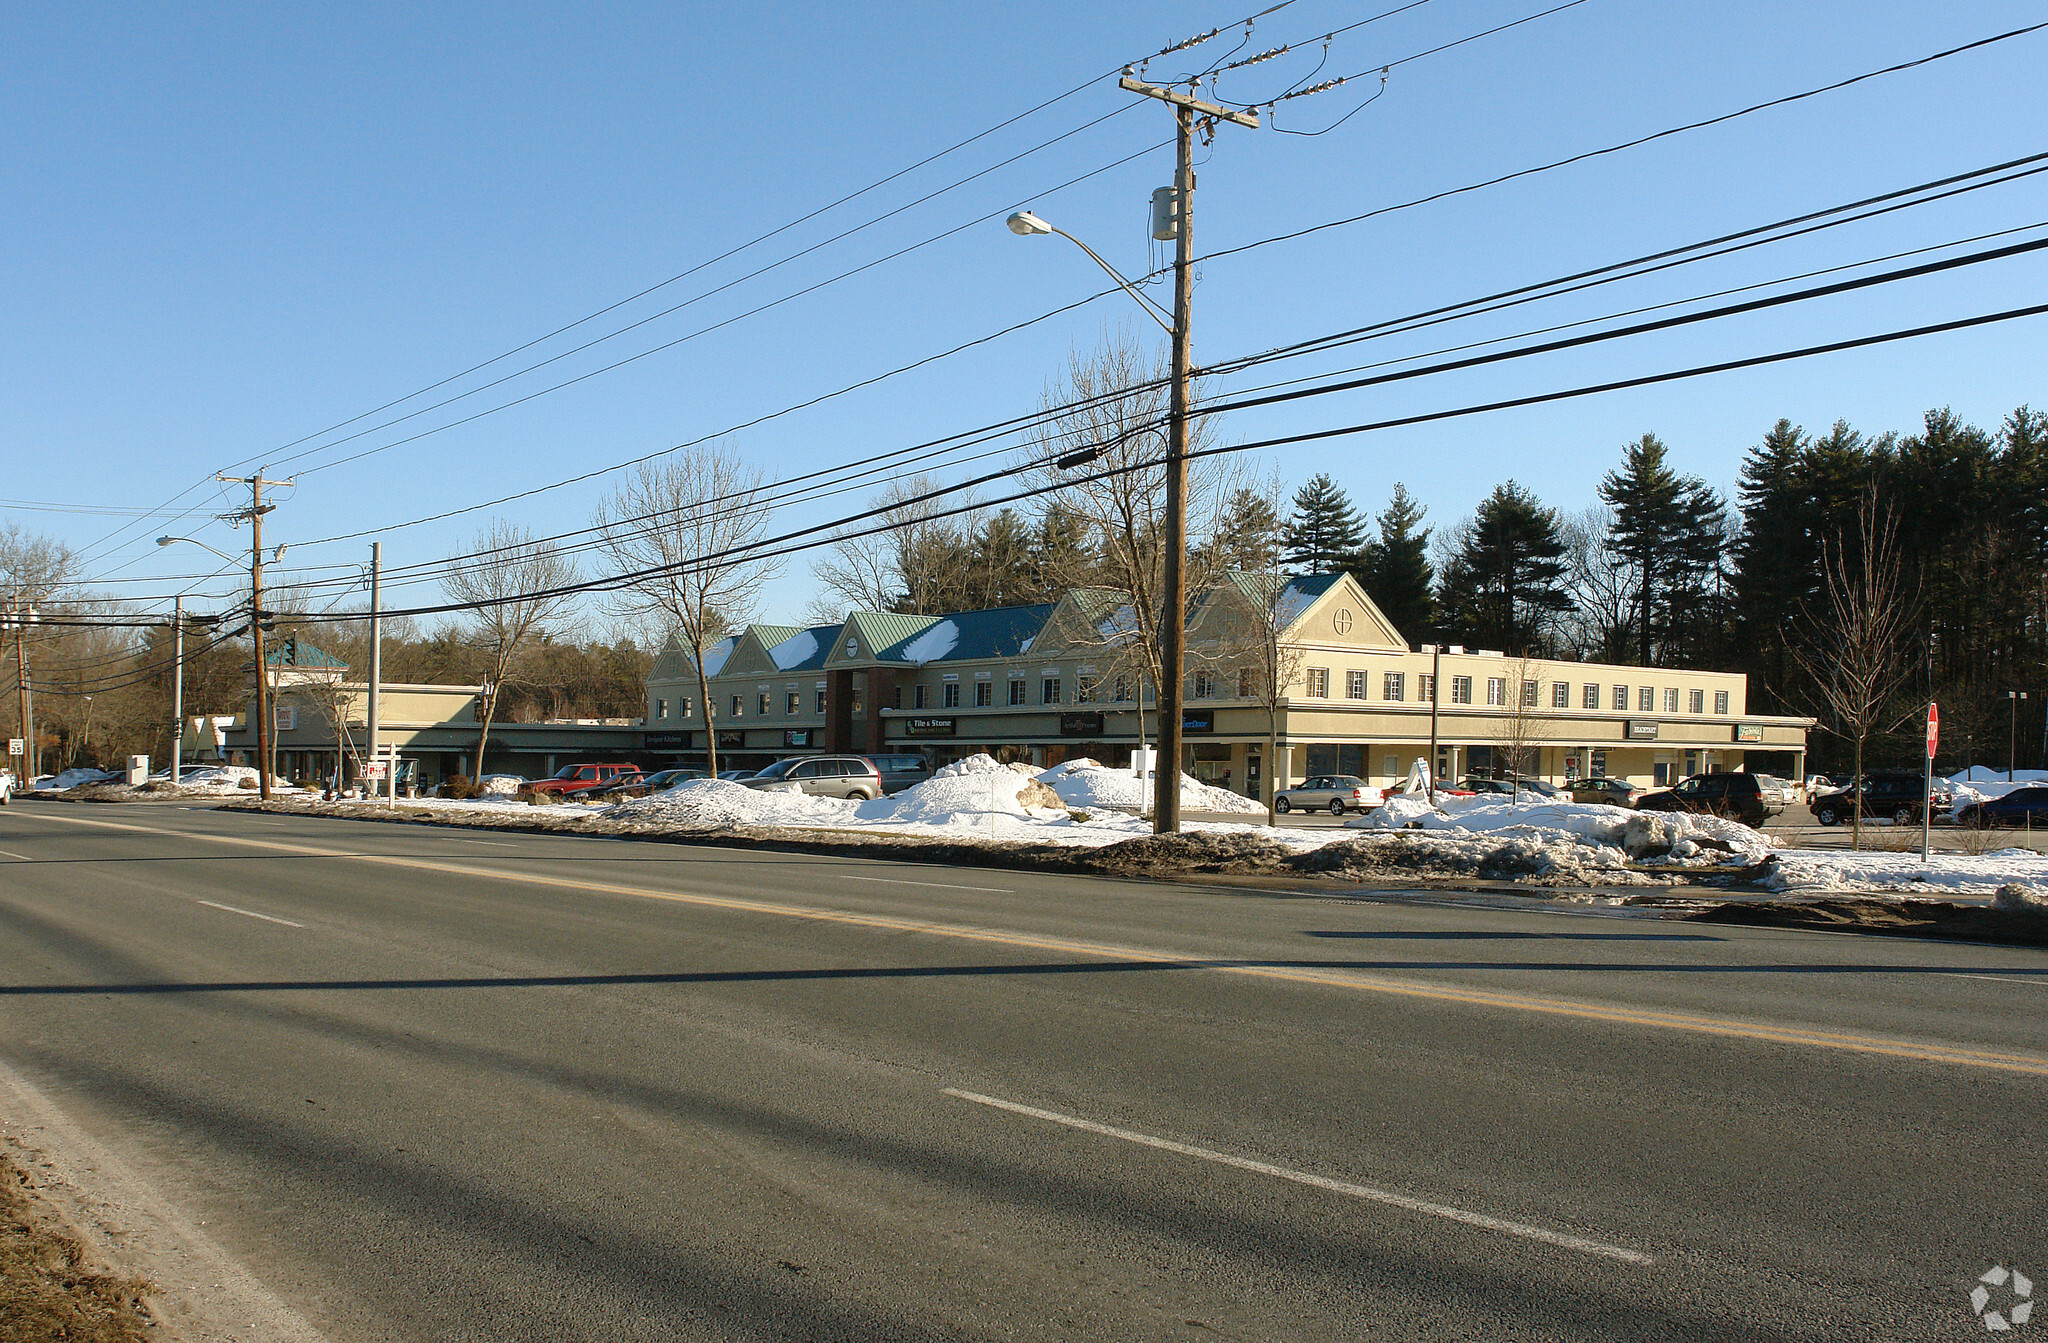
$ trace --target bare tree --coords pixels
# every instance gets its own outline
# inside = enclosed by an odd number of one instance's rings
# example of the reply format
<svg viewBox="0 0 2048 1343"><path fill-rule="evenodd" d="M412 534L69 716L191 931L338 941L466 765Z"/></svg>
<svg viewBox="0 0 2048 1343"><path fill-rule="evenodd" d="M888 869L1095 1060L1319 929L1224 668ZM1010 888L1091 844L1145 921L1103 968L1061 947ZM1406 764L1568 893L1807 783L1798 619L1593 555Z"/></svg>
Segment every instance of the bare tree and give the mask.
<svg viewBox="0 0 2048 1343"><path fill-rule="evenodd" d="M879 517L856 522L836 534L834 545L814 562L813 572L822 590L812 608L813 615L832 605L840 610L895 611L929 616L962 609L972 513L943 518L936 516L972 502L968 496L921 499L941 487L936 479L921 475L892 482L869 506L888 510Z"/></svg>
<svg viewBox="0 0 2048 1343"><path fill-rule="evenodd" d="M1511 801L1518 806L1520 782L1528 752L1536 739L1537 705L1532 703L1528 688L1532 683L1533 661L1526 655L1509 661L1506 700L1497 719L1493 745L1497 756L1505 756L1512 789ZM1500 766L1496 762L1495 775L1499 776Z"/></svg>
<svg viewBox="0 0 2048 1343"><path fill-rule="evenodd" d="M696 673L707 747L707 772L718 773L717 743L706 663L707 650L728 634L740 631L752 618L761 589L779 569L774 562L752 557L750 550L765 535L771 508L760 469L745 464L728 445L712 445L638 466L597 509L593 522L613 563L632 579L613 601L619 615L659 619L690 656Z"/></svg>
<svg viewBox="0 0 2048 1343"><path fill-rule="evenodd" d="M1100 614L1085 628L1067 632L1082 645L1098 647L1107 659L1157 686L1169 671L1163 667L1165 537L1165 424L1167 417L1167 370L1163 359L1147 354L1126 328L1091 354L1071 353L1065 379L1049 387L1042 402L1049 414L1036 430L1022 474L1034 484L1064 486L1049 498L1088 534L1088 544L1065 556L1047 555L1049 586L1059 590L1092 586L1098 590ZM1189 462L1184 569L1188 593L1200 593L1217 579L1223 551L1205 543L1216 534L1227 502L1242 480L1216 457ZM1213 429L1197 415L1189 423L1189 452L1198 452L1213 442ZM1079 453L1097 454L1080 465L1064 469L1052 463Z"/></svg>
<svg viewBox="0 0 2048 1343"><path fill-rule="evenodd" d="M1274 794L1288 784L1278 773L1278 716L1301 677L1307 650L1285 637L1308 603L1287 574L1271 563L1264 568L1234 573L1219 583L1210 600L1226 605L1221 623L1227 631L1220 660L1226 663L1225 675L1234 675L1236 684L1230 688L1236 698L1254 700L1264 711L1267 731L1266 750L1267 770L1262 791L1270 826L1276 822ZM1197 656L1207 655L1211 650L1199 650Z"/></svg>
<svg viewBox="0 0 2048 1343"><path fill-rule="evenodd" d="M536 540L528 529L499 518L487 526L476 536L472 555L442 579L442 588L451 600L475 606L467 637L485 661L486 673L475 775L484 773L485 752L501 686L506 682L526 641L545 624L570 610L575 596L555 591L577 581L576 564L550 543Z"/></svg>
<svg viewBox="0 0 2048 1343"><path fill-rule="evenodd" d="M1856 537L1839 534L1821 543L1821 587L1813 605L1801 602L1806 638L1794 649L1795 658L1811 680L1816 694L1835 719L1837 733L1853 738L1857 802L1851 811L1852 847L1860 848L1865 745L1886 708L1911 675L1916 665L1905 640L1917 617L1918 598L1904 587L1896 514L1879 503L1874 489L1866 490L1855 515Z"/></svg>
<svg viewBox="0 0 2048 1343"><path fill-rule="evenodd" d="M1567 585L1573 608L1558 615L1554 632L1557 644L1588 660L1623 664L1633 655L1634 618L1628 573L1608 544L1613 521L1611 508L1597 505L1564 518L1560 533L1566 547Z"/></svg>

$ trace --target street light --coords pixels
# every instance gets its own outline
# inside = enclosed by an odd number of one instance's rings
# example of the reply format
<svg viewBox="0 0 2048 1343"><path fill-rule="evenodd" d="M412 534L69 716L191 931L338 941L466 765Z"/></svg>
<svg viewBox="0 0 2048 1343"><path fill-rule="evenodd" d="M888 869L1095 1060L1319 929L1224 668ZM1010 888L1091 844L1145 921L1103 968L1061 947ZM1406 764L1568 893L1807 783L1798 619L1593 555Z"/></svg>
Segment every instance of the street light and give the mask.
<svg viewBox="0 0 2048 1343"><path fill-rule="evenodd" d="M1163 536L1164 564L1161 666L1158 688L1159 756L1165 767L1157 771L1154 794L1155 832L1168 833L1179 831L1183 676L1185 657L1186 586L1185 582L1187 455L1190 367L1189 345L1192 259L1186 205L1192 190L1192 173L1186 168L1187 116L1182 114L1182 168L1168 213L1170 232L1154 231L1154 236L1177 238L1175 310L1169 315L1083 241L1025 210L1008 217L1007 227L1020 238L1055 233L1074 243L1124 290L1170 336L1172 369ZM1061 466L1093 459L1078 453L1061 460Z"/></svg>

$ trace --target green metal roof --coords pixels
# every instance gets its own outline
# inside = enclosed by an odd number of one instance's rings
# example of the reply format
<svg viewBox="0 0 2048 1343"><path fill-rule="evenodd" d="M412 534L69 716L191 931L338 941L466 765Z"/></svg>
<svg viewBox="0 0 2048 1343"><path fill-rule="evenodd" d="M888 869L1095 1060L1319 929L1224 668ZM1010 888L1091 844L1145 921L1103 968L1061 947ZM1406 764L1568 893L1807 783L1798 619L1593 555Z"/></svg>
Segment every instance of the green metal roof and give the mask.
<svg viewBox="0 0 2048 1343"><path fill-rule="evenodd" d="M266 665L274 668L289 667L346 670L348 663L294 637L288 637L264 656Z"/></svg>

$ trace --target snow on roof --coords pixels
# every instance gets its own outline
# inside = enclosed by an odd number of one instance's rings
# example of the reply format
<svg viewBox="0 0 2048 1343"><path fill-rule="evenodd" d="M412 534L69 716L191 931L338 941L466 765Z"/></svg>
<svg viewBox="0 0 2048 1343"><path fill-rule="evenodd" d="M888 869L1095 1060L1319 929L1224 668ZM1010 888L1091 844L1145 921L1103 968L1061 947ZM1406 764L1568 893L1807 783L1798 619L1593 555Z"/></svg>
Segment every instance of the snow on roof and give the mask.
<svg viewBox="0 0 2048 1343"><path fill-rule="evenodd" d="M803 630L768 650L768 654L778 670L786 671L799 666L813 658L819 650L819 643L816 633L811 630Z"/></svg>
<svg viewBox="0 0 2048 1343"><path fill-rule="evenodd" d="M917 665L922 665L945 657L957 644L960 632L958 625L950 619L937 621L903 646L899 652L904 660Z"/></svg>
<svg viewBox="0 0 2048 1343"><path fill-rule="evenodd" d="M1099 621L1097 625L1098 633L1106 640L1114 642L1132 639L1138 632L1137 614L1132 604L1126 603L1111 615Z"/></svg>
<svg viewBox="0 0 2048 1343"><path fill-rule="evenodd" d="M706 649L704 659L704 671L707 676L717 676L739 641L738 636L727 636Z"/></svg>

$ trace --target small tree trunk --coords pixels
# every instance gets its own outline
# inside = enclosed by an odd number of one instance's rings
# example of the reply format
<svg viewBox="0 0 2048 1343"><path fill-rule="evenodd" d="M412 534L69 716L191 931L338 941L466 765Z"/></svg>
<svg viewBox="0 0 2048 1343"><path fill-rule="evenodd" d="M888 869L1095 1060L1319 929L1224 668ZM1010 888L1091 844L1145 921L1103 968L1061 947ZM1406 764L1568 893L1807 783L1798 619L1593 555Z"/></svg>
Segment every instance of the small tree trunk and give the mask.
<svg viewBox="0 0 2048 1343"><path fill-rule="evenodd" d="M716 739L717 735L712 716L712 705L709 694L708 678L704 671L701 648L695 648L697 676L706 739L707 757L707 775L715 779L719 774Z"/></svg>

